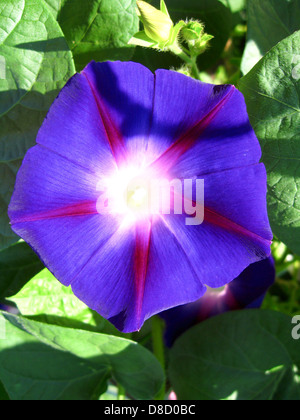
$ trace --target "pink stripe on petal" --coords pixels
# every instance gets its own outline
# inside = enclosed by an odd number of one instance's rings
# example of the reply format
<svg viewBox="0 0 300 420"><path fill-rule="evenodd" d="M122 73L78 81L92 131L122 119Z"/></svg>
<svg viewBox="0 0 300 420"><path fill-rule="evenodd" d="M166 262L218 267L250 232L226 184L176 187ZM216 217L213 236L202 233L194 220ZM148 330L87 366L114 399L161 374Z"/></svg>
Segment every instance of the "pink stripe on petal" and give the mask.
<svg viewBox="0 0 300 420"><path fill-rule="evenodd" d="M151 236L151 232L152 222L149 220L137 222L136 229L136 243L134 263L135 282L136 298L136 315L139 324L142 320L139 318L141 318L144 295L148 264L149 252Z"/></svg>
<svg viewBox="0 0 300 420"><path fill-rule="evenodd" d="M46 220L67 217L80 216L93 215L98 213L96 206L96 201L86 201L84 202L78 203L68 206L63 207L56 209L46 211L35 214L23 216L18 217L18 216L14 217L12 224L13 225L20 223L29 222L33 222L42 220Z"/></svg>
<svg viewBox="0 0 300 420"><path fill-rule="evenodd" d="M240 225L221 215L205 207L205 212L204 221L225 229L232 232L248 238L253 241L258 242L269 248L272 242L271 240L266 239L259 235L247 229Z"/></svg>
<svg viewBox="0 0 300 420"><path fill-rule="evenodd" d="M150 165L151 169L157 170L155 169L167 171L176 164L176 163L180 158L185 153L194 145L204 131L210 124L221 110L231 98L235 90L233 85L224 98L198 123L191 129L177 140L156 160Z"/></svg>
<svg viewBox="0 0 300 420"><path fill-rule="evenodd" d="M269 240L253 232L237 223L222 215L208 208L204 204L204 222L206 222L222 228L250 239L253 241L261 243L265 246L270 247L272 240ZM195 209L195 214L203 214L203 204L198 204L193 199L192 205ZM174 210L173 204L174 200L171 200L171 210ZM191 200L185 199L186 203L191 202ZM201 228L202 223L198 225Z"/></svg>
<svg viewBox="0 0 300 420"><path fill-rule="evenodd" d="M123 163L127 161L127 153L124 141L122 136L118 129L115 125L111 119L109 114L99 96L96 92L96 88L95 87L88 77L87 73L83 70L82 73L86 78L88 82L96 102L99 112L102 121L107 135L107 139L111 148L114 157L118 166L122 165Z"/></svg>

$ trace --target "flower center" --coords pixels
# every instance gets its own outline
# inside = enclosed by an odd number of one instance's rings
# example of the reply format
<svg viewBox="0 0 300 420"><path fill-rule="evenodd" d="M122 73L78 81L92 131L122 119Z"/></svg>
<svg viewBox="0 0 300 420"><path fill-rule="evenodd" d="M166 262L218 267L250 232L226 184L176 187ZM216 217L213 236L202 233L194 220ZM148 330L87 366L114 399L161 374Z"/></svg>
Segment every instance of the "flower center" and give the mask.
<svg viewBox="0 0 300 420"><path fill-rule="evenodd" d="M112 176L106 179L100 181L97 190L101 193L97 205L97 209L100 214L118 214L130 217L130 218L135 220L148 215L151 213L149 204L150 198L150 176L141 169L134 167L130 167L118 171Z"/></svg>
<svg viewBox="0 0 300 420"><path fill-rule="evenodd" d="M147 205L148 201L148 191L149 190L144 187L141 186L136 188L132 191L128 191L127 194L127 206L134 211L142 209Z"/></svg>

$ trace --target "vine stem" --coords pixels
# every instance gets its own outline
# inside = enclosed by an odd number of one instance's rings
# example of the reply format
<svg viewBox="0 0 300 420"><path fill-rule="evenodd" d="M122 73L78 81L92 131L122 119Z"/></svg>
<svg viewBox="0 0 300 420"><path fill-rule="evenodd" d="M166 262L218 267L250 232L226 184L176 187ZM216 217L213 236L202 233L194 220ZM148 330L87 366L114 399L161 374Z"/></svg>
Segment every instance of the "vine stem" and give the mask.
<svg viewBox="0 0 300 420"><path fill-rule="evenodd" d="M118 385L118 395L117 399L121 401L121 400L125 400L126 394L125 388L123 388L119 383Z"/></svg>
<svg viewBox="0 0 300 420"><path fill-rule="evenodd" d="M197 57L191 57L185 52L183 50L178 44L175 44L170 47L169 46L169 51L173 53L173 54L177 56L189 65L192 71L192 74L195 79L200 80L199 70L197 64Z"/></svg>
<svg viewBox="0 0 300 420"><path fill-rule="evenodd" d="M163 322L158 316L154 316L152 319L152 336L153 352L156 357L160 363L163 369L163 370L165 374L165 356L163 336ZM158 400L165 400L166 384L164 379L164 383L160 391L156 397L155 399Z"/></svg>

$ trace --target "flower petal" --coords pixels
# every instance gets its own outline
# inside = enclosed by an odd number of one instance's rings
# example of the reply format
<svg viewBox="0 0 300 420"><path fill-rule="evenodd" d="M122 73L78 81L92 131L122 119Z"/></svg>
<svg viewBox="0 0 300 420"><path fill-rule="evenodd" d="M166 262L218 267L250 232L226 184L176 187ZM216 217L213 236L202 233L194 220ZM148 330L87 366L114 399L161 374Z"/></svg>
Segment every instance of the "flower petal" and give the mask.
<svg viewBox="0 0 300 420"><path fill-rule="evenodd" d="M154 76L149 70L137 63L124 63L114 62L98 63L92 62L82 72L89 84L98 106L98 111L105 127L113 153L118 163L122 164L126 159L127 152L130 159L140 159L147 147L148 139L152 118L154 83Z"/></svg>
<svg viewBox="0 0 300 420"><path fill-rule="evenodd" d="M64 285L70 285L72 279L87 261L91 254L108 240L118 228L120 221L111 215L99 215L96 208L96 204L99 193L96 188L97 182L96 176L66 159L40 146L36 146L27 153L17 177L16 186L9 209L9 214L13 230L27 242L40 256L46 265Z"/></svg>
<svg viewBox="0 0 300 420"><path fill-rule="evenodd" d="M80 205L91 203L95 213L95 204L99 194L97 190L98 176L94 173L51 151L39 145L31 149L26 155L24 159L20 170L17 176L17 180L14 193L9 208L9 215L13 225L19 222L33 220L42 218L47 219L47 216L54 216L56 211L66 212L70 213L72 206L79 206L76 212L78 213Z"/></svg>
<svg viewBox="0 0 300 420"><path fill-rule="evenodd" d="M273 237L268 218L266 199L267 191L267 177L265 168L263 164L256 165L229 170L223 172L202 176L204 183L205 206L206 212L205 220L210 223L217 223L217 215L224 217L225 227L229 230L235 230L234 225L230 226L230 221L236 224L236 232L259 244L264 254L263 259L270 255L270 245ZM245 228L245 231L239 231L239 227Z"/></svg>
<svg viewBox="0 0 300 420"><path fill-rule="evenodd" d="M179 176L186 178L193 176L202 177L200 175L221 172L230 169L248 166L259 162L261 157L261 149L257 138L253 129L250 124L245 102L243 95L235 88L233 93L224 106L219 109L217 113L207 126L201 133L197 141L176 163L172 169L172 173L176 173Z"/></svg>
<svg viewBox="0 0 300 420"><path fill-rule="evenodd" d="M234 298L237 303L239 308L256 308L260 307L267 291L274 283L276 275L274 261L271 255L270 257L255 264L250 265L241 275L227 286L228 291Z"/></svg>
<svg viewBox="0 0 300 420"><path fill-rule="evenodd" d="M173 234L165 223L163 219L153 221L151 236L149 244L149 251L147 265L147 270L143 300L142 313L142 319L146 319L168 308L189 302L197 300L205 293L206 289L198 277L194 266L189 259L189 249L183 247L177 237Z"/></svg>
<svg viewBox="0 0 300 420"><path fill-rule="evenodd" d="M266 207L266 186L264 181L266 176L264 165L255 165L246 168L227 171L223 173L207 175L204 179L205 197L204 222L198 226L186 226L185 216L178 216L174 215L164 216L167 226L188 253L191 262L198 276L202 283L214 288L218 288L229 282L240 274L248 265L266 258L270 255L271 233L268 221Z"/></svg>
<svg viewBox="0 0 300 420"><path fill-rule="evenodd" d="M51 108L37 136L37 143L76 164L100 176L109 173L114 167L115 162L109 144L104 126L99 116L97 105L86 78L80 74L76 74L67 84L63 89Z"/></svg>
<svg viewBox="0 0 300 420"><path fill-rule="evenodd" d="M135 254L135 233L134 229L128 229L121 226L118 229L104 244L100 245L94 253L90 253L90 258L82 269L78 272L76 277L72 280L72 289L75 295L85 303L92 309L96 311L115 325L120 330L126 332L131 332L136 330L141 327L137 318L134 264Z"/></svg>
<svg viewBox="0 0 300 420"><path fill-rule="evenodd" d="M72 288L76 296L111 322L120 330L124 332L130 332L139 330L145 321L153 315L171 307L198 299L205 293L206 289L198 279L183 250L161 221L154 222L150 231L146 223L143 227L139 225L136 230L120 228L109 240L105 245L98 249L72 283Z"/></svg>
<svg viewBox="0 0 300 420"><path fill-rule="evenodd" d="M156 74L156 78L153 122L149 147L156 159L152 165L179 177L188 177L258 163L261 156L261 151L258 141L250 124L243 95L232 85L216 86L196 81L182 75L162 70L158 70Z"/></svg>

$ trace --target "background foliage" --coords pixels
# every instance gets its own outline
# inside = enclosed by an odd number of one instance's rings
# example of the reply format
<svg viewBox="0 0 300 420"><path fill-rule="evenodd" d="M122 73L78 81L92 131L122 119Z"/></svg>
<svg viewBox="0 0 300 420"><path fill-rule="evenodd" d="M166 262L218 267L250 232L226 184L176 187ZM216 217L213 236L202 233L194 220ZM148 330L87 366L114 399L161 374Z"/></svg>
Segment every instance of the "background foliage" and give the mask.
<svg viewBox="0 0 300 420"><path fill-rule="evenodd" d="M14 186L16 173L27 150L34 145L37 132L58 92L76 71L80 71L92 60L132 60L146 65L153 71L158 68L180 69L182 62L171 54L127 45L139 27L135 0L0 0L0 275L0 301L18 307L19 315L13 315L3 311L0 315L0 400L15 399L116 399L116 387L126 390L127 399L154 399L164 383L164 371L152 353L151 334L149 323L138 333L124 337L107 322L76 299L70 291L59 284L25 243L19 241L9 227L7 208ZM167 390L175 390L180 399L300 399L300 342L292 339L291 316L300 313L300 25L300 0L166 0L173 22L191 17L205 22L207 33L214 35L210 49L198 58L201 80L215 84L230 83L237 85L245 97L251 121L261 144L268 175L268 200L269 216L274 234L273 253L276 264L277 280L265 299L264 310L240 311L228 313L206 321L186 332L167 353ZM1 341L4 331L7 338ZM159 1L151 1L157 7Z"/></svg>

